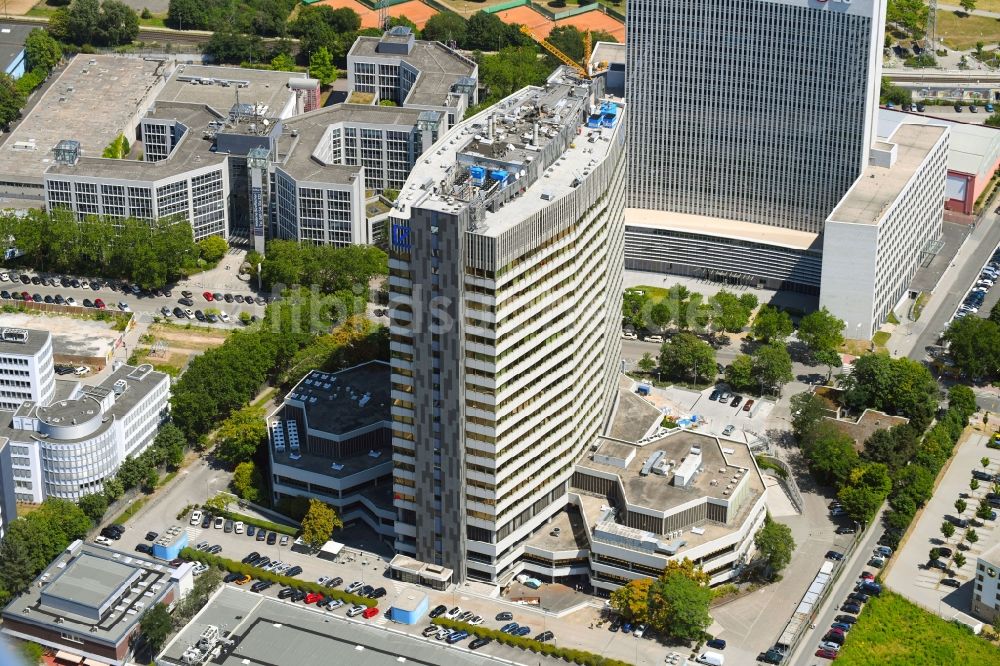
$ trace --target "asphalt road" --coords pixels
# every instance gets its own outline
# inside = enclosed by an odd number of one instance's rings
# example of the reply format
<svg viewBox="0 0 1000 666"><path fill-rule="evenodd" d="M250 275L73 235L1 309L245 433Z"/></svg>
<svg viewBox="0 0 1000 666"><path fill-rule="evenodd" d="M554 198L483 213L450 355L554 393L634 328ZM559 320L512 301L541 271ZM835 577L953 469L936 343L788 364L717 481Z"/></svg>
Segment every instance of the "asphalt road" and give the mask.
<svg viewBox="0 0 1000 666"><path fill-rule="evenodd" d="M879 538L884 531L881 527L882 511L872 521L872 528L863 533L861 540L851 557L840 562L843 570L826 601L823 609L817 617L814 630L809 628L788 663L803 666L813 666L821 660L814 655L821 639L834 621L835 616L841 614L840 607L854 588L862 571L868 570L877 575L878 571L866 565L871 556Z"/></svg>
<svg viewBox="0 0 1000 666"><path fill-rule="evenodd" d="M908 356L915 360L923 360L926 354L925 347L936 344L941 332L946 328L947 324L977 278L983 266L1000 243L1000 225L995 214L991 213L988 222L985 218L973 232L966 243L972 248L971 254L950 270L956 271L954 279L935 309L930 314L929 322L919 335ZM988 316L988 308L984 306L983 310Z"/></svg>

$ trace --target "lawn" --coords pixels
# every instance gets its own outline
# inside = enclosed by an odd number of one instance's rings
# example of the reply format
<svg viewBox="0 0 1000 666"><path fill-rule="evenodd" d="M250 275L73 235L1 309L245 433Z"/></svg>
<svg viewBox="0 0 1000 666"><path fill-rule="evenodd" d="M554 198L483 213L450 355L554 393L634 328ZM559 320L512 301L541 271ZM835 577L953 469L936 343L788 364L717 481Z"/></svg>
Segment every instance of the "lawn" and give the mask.
<svg viewBox="0 0 1000 666"><path fill-rule="evenodd" d="M886 591L866 604L858 622L850 634L836 661L837 666L890 666L982 664L998 663L997 648L963 628L939 618L894 593Z"/></svg>
<svg viewBox="0 0 1000 666"><path fill-rule="evenodd" d="M996 44L1000 39L1000 19L982 16L959 16L950 11L938 11L937 31L938 35L951 49L966 50L974 48L977 42L981 41L988 45ZM999 6L1000 0L996 0Z"/></svg>
<svg viewBox="0 0 1000 666"><path fill-rule="evenodd" d="M658 302L662 300L667 296L668 290L667 288L644 285L641 285L629 288L625 291L642 291L650 299L655 302Z"/></svg>

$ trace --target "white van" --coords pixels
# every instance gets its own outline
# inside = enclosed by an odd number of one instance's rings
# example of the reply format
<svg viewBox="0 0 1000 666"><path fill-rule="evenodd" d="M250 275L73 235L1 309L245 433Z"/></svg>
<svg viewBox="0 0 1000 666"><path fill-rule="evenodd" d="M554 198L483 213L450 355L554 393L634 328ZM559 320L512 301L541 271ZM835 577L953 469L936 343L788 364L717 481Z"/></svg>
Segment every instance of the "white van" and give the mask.
<svg viewBox="0 0 1000 666"><path fill-rule="evenodd" d="M704 664L711 666L724 666L724 655L720 653L710 651L706 651L699 656L696 660L697 663Z"/></svg>
<svg viewBox="0 0 1000 666"><path fill-rule="evenodd" d="M191 525L200 525L203 515L200 510L193 510L189 523Z"/></svg>

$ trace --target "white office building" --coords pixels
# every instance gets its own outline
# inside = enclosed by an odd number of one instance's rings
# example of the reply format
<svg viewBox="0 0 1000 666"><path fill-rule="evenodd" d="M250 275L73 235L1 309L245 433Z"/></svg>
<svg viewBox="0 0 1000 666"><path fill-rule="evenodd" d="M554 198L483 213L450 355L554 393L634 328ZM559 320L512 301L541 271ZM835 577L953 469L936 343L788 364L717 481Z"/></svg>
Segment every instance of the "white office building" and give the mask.
<svg viewBox="0 0 1000 666"><path fill-rule="evenodd" d="M28 401L44 404L51 400L55 390L52 337L48 331L7 328L0 328L0 410L16 410L23 402Z"/></svg>
<svg viewBox="0 0 1000 666"><path fill-rule="evenodd" d="M855 339L869 339L885 321L889 313L908 296L908 287L921 262L933 255L933 244L941 239L947 169L949 129L942 126L903 124L886 141L876 143L872 150L870 163L826 221L823 239L823 261L820 303L845 322L845 335Z"/></svg>
<svg viewBox="0 0 1000 666"><path fill-rule="evenodd" d="M48 496L76 500L85 495L102 491L104 480L114 475L124 459L141 454L153 440L161 423L167 417L170 379L168 375L154 371L149 364L136 367L121 366L99 385L93 386L74 381L57 381L56 399L47 403L24 402L17 410L0 412L0 436L8 441L15 496L19 502L39 503Z"/></svg>
<svg viewBox="0 0 1000 666"><path fill-rule="evenodd" d="M393 212L390 243L391 366L396 550L430 564L452 568L458 581L468 578L499 582L510 579L526 538L565 505L574 463L602 431L614 402L620 351L619 331L622 284L624 181L624 104L596 98L594 85L560 68L544 87L527 87L449 131L408 180Z"/></svg>
<svg viewBox="0 0 1000 666"><path fill-rule="evenodd" d="M347 72L350 91L373 97L375 105L382 101L388 101L407 108L439 112L446 115L450 127L462 119L467 109L478 104L478 65L472 60L438 42L418 40L407 26L395 26L380 37L359 36L347 55Z"/></svg>

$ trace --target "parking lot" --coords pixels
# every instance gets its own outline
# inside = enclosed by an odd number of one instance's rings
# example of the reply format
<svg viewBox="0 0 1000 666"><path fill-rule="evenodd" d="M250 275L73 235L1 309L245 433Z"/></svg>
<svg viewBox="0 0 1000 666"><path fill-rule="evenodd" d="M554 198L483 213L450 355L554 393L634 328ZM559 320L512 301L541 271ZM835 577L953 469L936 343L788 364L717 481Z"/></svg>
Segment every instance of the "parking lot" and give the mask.
<svg viewBox="0 0 1000 666"><path fill-rule="evenodd" d="M969 289L954 315L956 319L972 314L977 314L981 317L988 317L991 309L997 302L998 297L993 288L995 282L1000 275L1000 247L999 245L989 260L981 270L979 276Z"/></svg>
<svg viewBox="0 0 1000 666"><path fill-rule="evenodd" d="M1000 454L984 446L989 439L983 434L973 433L963 440L942 480L889 567L886 579L891 588L927 609L947 618L969 610L977 556L1000 541L1000 532L997 528L997 521L977 519L974 515L980 501L990 490L990 483L981 480L979 490L970 491L971 470L984 470L979 460L983 457L991 458L987 471L993 474L1000 472ZM952 558L940 557L954 573L954 577L961 585L957 589L943 585L942 581L951 577L948 572L928 566L930 549L936 547L949 548L953 553L962 552L967 560L959 567ZM967 520L978 536L976 543L970 543L965 537L965 529L957 527L953 537L946 539L941 532L942 523L958 519ZM969 505L962 514L958 514L955 503L961 496Z"/></svg>
<svg viewBox="0 0 1000 666"><path fill-rule="evenodd" d="M280 545L280 539L270 546L244 534L227 533L223 530L190 525L188 519L159 524L133 519L120 540L112 542L111 547L124 552L131 552L142 542L148 530L164 533L170 524L180 524L187 533L190 547L204 541L222 548L219 556L239 561L253 551L302 568L301 580L315 581L324 575L344 578L340 590L353 582L386 588L386 596L379 600L379 614L369 620L359 616L350 620L383 626L390 622L383 614L403 589L418 589L428 594L431 609L440 604L470 611L484 618L483 626L498 629L506 623L494 620L501 611L511 612L516 623L528 627L532 637L544 631L552 631L554 645L573 647L647 666L663 664L665 657L676 650L648 638L637 638L596 626L601 617L604 601L595 599L587 606L560 618L530 606L491 598L481 593L471 584L441 592L392 580L387 573L388 557L345 548L337 561L329 561ZM480 648L479 652L525 664L525 653L519 649L494 643ZM421 640L435 640L420 635L429 623L429 619L415 625L391 624L395 629L412 635ZM275 599L282 588L276 585L261 593ZM346 616L347 606L331 611L317 610L331 615ZM469 641L463 641L451 649L468 650ZM530 663L538 663L533 655ZM241 586L248 590L251 583Z"/></svg>

